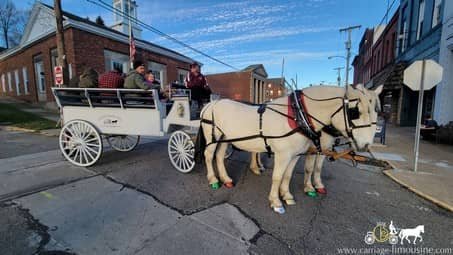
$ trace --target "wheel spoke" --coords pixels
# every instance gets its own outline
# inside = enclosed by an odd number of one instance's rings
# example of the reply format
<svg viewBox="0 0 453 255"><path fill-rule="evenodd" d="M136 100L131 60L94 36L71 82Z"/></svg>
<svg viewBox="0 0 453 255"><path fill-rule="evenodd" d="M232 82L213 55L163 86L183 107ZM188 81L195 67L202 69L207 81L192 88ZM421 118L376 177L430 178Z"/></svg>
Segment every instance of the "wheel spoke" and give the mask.
<svg viewBox="0 0 453 255"><path fill-rule="evenodd" d="M97 151L92 148L88 146L86 148L94 153L95 153L96 156L98 153L98 151Z"/></svg>
<svg viewBox="0 0 453 255"><path fill-rule="evenodd" d="M86 154L92 159L90 160L95 160L95 156L94 158L93 156L88 149L87 151L86 149Z"/></svg>
<svg viewBox="0 0 453 255"><path fill-rule="evenodd" d="M85 149L82 148L81 150L82 154L81 152L83 158L85 161L85 163L88 163L88 159L86 155Z"/></svg>

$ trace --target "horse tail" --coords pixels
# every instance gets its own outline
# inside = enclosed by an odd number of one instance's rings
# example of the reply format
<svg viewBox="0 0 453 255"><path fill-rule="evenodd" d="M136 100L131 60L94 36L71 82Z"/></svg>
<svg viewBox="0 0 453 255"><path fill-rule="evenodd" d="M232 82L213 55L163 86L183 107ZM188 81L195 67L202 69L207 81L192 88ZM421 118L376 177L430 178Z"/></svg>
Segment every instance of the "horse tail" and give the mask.
<svg viewBox="0 0 453 255"><path fill-rule="evenodd" d="M195 162L198 163L202 163L204 159L204 152L206 148L207 143L203 130L203 120L207 120L208 119L204 117L204 114L208 108L212 105L212 101L211 103L209 103L203 107L200 113L200 126L197 135L195 143Z"/></svg>
<svg viewBox="0 0 453 255"><path fill-rule="evenodd" d="M198 163L202 163L204 159L204 153L206 146L206 139L204 135L202 125L200 125L196 138L195 145L195 162Z"/></svg>

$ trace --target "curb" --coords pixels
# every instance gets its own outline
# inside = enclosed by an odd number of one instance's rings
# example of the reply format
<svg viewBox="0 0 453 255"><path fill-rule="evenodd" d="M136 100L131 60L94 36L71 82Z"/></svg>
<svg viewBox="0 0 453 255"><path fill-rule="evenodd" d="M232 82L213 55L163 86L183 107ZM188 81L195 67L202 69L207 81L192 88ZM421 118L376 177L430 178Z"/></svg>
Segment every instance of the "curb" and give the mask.
<svg viewBox="0 0 453 255"><path fill-rule="evenodd" d="M391 169L382 170L384 174L395 182L406 188L412 192L425 199L437 205L438 206L450 211L451 212L453 212L453 206L449 205L446 203L438 200L430 195L426 194L421 191L410 185L409 185L403 181L392 175L391 170L398 169L391 161L387 160L382 160L388 163L391 167ZM371 148L369 153L373 154L373 152Z"/></svg>
<svg viewBox="0 0 453 255"><path fill-rule="evenodd" d="M448 210L453 213L453 206L449 205L446 203L438 200L430 195L423 193L425 192L420 191L397 178L390 173L391 170L384 170L383 173L397 183L405 187L416 194L425 199L437 205L438 206Z"/></svg>

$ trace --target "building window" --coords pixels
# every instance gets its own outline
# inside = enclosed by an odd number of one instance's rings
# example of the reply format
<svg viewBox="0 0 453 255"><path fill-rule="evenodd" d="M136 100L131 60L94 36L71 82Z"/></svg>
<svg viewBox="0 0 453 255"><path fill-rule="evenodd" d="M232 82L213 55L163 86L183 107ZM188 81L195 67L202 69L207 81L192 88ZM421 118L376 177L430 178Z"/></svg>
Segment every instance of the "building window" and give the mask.
<svg viewBox="0 0 453 255"><path fill-rule="evenodd" d="M2 90L2 92L6 92L6 87L5 76L3 73L1 76Z"/></svg>
<svg viewBox="0 0 453 255"><path fill-rule="evenodd" d="M184 84L185 77L186 77L189 72L186 70L182 69L178 69L178 78L177 82L182 85L183 84Z"/></svg>
<svg viewBox="0 0 453 255"><path fill-rule="evenodd" d="M401 15L401 23L399 31L398 39L399 43L398 48L399 46L399 53L403 53L405 50L407 46L408 31L407 20L407 5L405 5L402 9L400 13Z"/></svg>
<svg viewBox="0 0 453 255"><path fill-rule="evenodd" d="M17 70L14 71L15 80L16 94L19 95L20 95L20 86L19 75L19 71Z"/></svg>
<svg viewBox="0 0 453 255"><path fill-rule="evenodd" d="M166 65L150 61L148 63L148 69L151 70L154 75L155 79L156 79L159 81L160 81L162 87L165 84L167 84L167 67Z"/></svg>
<svg viewBox="0 0 453 255"><path fill-rule="evenodd" d="M122 20L121 15L121 13L120 13L122 10L121 5L121 1L119 1L114 3L114 8L116 9L114 14L114 18L115 22L121 21Z"/></svg>
<svg viewBox="0 0 453 255"><path fill-rule="evenodd" d="M110 71L114 69L114 68L118 68L121 72L125 73L128 72L130 67L129 56L124 54L107 50L104 50L104 54L105 64L106 71Z"/></svg>
<svg viewBox="0 0 453 255"><path fill-rule="evenodd" d="M11 73L9 72L7 73L8 83L8 87L10 92L11 92L13 91L12 86L12 82Z"/></svg>
<svg viewBox="0 0 453 255"><path fill-rule="evenodd" d="M123 72L124 74L123 67L123 63L118 62L114 61L112 61L112 68L116 70L120 70L122 74Z"/></svg>
<svg viewBox="0 0 453 255"><path fill-rule="evenodd" d="M23 66L22 71L24 86L24 94L29 94L29 88L28 90L29 83L27 71L27 69L28 68L24 67Z"/></svg>
<svg viewBox="0 0 453 255"><path fill-rule="evenodd" d="M425 2L424 0L420 0L419 9L418 17L417 34L417 39L418 41L421 37L423 33L424 16L425 6Z"/></svg>
<svg viewBox="0 0 453 255"><path fill-rule="evenodd" d="M442 0L435 0L434 3L433 13L432 18L432 29L440 23L441 15L441 4Z"/></svg>

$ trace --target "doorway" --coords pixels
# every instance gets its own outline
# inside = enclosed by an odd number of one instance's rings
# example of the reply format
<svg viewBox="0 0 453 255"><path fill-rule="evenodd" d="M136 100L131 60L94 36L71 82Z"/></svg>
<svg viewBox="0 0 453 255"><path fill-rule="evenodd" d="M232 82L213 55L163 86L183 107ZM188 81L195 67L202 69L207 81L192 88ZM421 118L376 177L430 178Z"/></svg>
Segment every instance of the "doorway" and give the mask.
<svg viewBox="0 0 453 255"><path fill-rule="evenodd" d="M42 57L41 55L34 57L35 80L36 88L38 101L43 102L47 100L46 88L45 79L44 66L43 62Z"/></svg>

